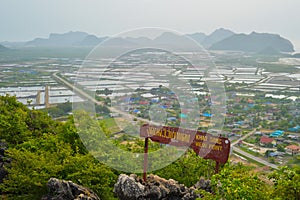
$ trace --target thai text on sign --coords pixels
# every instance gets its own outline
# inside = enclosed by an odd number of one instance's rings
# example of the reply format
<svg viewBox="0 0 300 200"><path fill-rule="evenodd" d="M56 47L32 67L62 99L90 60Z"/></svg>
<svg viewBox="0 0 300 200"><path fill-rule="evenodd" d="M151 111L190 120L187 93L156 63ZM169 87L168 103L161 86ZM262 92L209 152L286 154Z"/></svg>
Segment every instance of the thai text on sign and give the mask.
<svg viewBox="0 0 300 200"><path fill-rule="evenodd" d="M140 131L141 137L149 137L152 141L170 145L175 146L188 146L192 148L198 155L206 159L211 159L223 164L227 162L229 156L230 148L230 142L228 138L222 137L217 137L205 132L195 131L176 127L160 126L156 126L146 124L142 126Z"/></svg>

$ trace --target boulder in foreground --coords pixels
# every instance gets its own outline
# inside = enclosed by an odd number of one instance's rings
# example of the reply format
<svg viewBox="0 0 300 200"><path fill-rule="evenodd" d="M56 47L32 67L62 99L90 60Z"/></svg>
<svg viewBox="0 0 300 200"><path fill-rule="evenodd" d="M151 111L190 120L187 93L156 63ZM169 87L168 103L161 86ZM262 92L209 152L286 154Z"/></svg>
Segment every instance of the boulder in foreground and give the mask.
<svg viewBox="0 0 300 200"><path fill-rule="evenodd" d="M48 190L49 190L49 194L45 195L42 199L43 200L100 200L100 199L94 192L89 189L71 182L72 181L59 180L55 178L50 178L47 184Z"/></svg>
<svg viewBox="0 0 300 200"><path fill-rule="evenodd" d="M144 200L142 199L151 200L194 200L201 195L194 193L195 189L203 189L210 192L210 181L204 180L201 179L196 185L190 188L183 185L172 179L168 180L159 177L155 175L148 175L146 183L140 178L136 175L133 174L129 176L122 173L119 177L117 182L114 187L114 193L118 196L120 200Z"/></svg>

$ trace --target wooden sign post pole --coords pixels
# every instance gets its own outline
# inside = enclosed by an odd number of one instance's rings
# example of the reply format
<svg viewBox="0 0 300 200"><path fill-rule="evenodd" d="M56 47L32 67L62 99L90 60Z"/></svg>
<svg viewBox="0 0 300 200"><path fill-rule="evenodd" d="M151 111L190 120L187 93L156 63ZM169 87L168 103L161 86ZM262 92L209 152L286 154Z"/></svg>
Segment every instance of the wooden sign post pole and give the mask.
<svg viewBox="0 0 300 200"><path fill-rule="evenodd" d="M216 162L215 170L215 174L218 174L219 172L219 162Z"/></svg>
<svg viewBox="0 0 300 200"><path fill-rule="evenodd" d="M143 174L143 179L146 183L147 176L147 172L148 158L148 142L149 138L147 136L145 139L144 154L144 159Z"/></svg>

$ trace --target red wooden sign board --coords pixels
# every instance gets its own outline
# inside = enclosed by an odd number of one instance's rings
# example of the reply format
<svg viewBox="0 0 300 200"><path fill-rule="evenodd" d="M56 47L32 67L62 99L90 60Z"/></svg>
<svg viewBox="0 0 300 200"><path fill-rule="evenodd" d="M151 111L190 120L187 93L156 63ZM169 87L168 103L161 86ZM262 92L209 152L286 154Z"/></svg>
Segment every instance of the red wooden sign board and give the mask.
<svg viewBox="0 0 300 200"><path fill-rule="evenodd" d="M198 155L205 159L210 159L216 161L216 173L218 173L219 163L225 164L228 160L230 149L230 142L228 138L222 137L217 137L205 132L196 131L175 127L161 126L157 126L145 124L146 125L141 126L140 132L140 136L145 138L145 146L144 169L144 181L146 178L147 162L148 142L148 138L155 142L158 142L164 144L168 144L172 146L188 146L192 148Z"/></svg>

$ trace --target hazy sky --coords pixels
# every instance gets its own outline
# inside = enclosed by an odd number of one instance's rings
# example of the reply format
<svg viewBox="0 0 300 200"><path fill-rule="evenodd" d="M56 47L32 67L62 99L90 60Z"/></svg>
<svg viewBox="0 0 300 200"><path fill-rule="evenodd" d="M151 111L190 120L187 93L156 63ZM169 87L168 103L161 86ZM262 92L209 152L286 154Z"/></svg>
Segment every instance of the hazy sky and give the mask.
<svg viewBox="0 0 300 200"><path fill-rule="evenodd" d="M222 27L230 29L236 32L250 33L251 31L277 33L289 39L295 44L298 51L300 51L300 0L0 0L0 41L19 41L30 40L36 37L46 37L51 33L55 32L60 33L71 31L83 31L100 36L113 35L125 30L141 27L159 27L171 29L186 33L198 32L211 33L214 29Z"/></svg>

